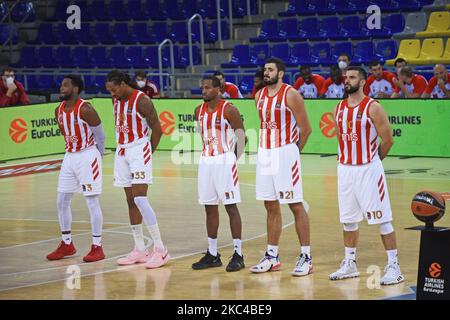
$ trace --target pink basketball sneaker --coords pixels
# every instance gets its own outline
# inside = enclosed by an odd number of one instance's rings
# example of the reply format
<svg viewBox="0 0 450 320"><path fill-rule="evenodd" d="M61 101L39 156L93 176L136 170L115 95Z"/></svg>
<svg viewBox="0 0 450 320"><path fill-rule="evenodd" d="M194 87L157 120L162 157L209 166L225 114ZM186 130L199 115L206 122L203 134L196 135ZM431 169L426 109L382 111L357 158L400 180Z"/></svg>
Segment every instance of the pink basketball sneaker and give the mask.
<svg viewBox="0 0 450 320"><path fill-rule="evenodd" d="M117 264L122 265L131 265L137 263L142 263L147 262L148 258L149 258L149 254L148 250L143 251L139 251L136 247L125 257L120 258L117 260Z"/></svg>
<svg viewBox="0 0 450 320"><path fill-rule="evenodd" d="M150 256L145 265L145 267L149 269L158 268L166 264L170 259L170 255L167 249L167 248L162 249L157 247L154 247L153 251Z"/></svg>

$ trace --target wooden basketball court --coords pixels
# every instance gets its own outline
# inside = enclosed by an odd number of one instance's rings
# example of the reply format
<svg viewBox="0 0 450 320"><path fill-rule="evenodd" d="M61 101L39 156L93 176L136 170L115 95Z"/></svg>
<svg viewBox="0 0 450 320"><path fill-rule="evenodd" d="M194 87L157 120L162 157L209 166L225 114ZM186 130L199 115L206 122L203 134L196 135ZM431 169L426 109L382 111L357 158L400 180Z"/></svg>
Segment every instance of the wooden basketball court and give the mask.
<svg viewBox="0 0 450 320"><path fill-rule="evenodd" d="M295 278L289 275L299 251L299 246L293 223L293 218L287 207L283 207L283 230L280 246L281 271L262 274L251 274L247 269L262 257L266 247L266 215L263 203L255 200L255 155L246 156L245 163L239 164L239 177L243 202L239 206L243 223L243 249L247 268L236 273L226 273L225 266L232 254L232 241L226 212L222 206L219 245L224 267L197 271L191 270L191 264L199 259L207 246L204 208L197 204L197 168L193 160L198 157L198 153L175 153L159 151L154 156L153 168L154 182L150 188L149 199L157 214L163 238L173 258L166 267L148 271L141 265L120 268L115 262L117 258L129 252L133 245L123 189L113 187L113 153L105 154L103 170L103 190L101 201L104 218L103 245L107 260L89 264L83 263L81 258L89 251L91 238L89 215L83 197L77 194L72 201L73 224L72 229L74 243L78 251L75 256L59 261L47 261L45 256L56 247L60 239L56 208L56 191L58 171L0 178L0 299L377 299L402 296L406 297L416 285L420 233L405 228L422 224L411 214L410 205L413 195L423 189L445 192L450 190L450 159L434 158L409 158L389 157L383 162L386 171L398 242L400 264L406 280L403 284L379 288L376 284L377 275L382 276L386 258L377 227L370 227L364 222L360 224L360 239L356 259L362 277L334 282L328 280L328 274L336 270L343 256L342 228L338 218L336 168L336 156L302 155L302 173L305 198L310 207L312 253L315 273L307 277ZM6 166L52 159L61 159L62 155L16 161L1 164ZM81 277L79 290L68 285L66 279L78 271ZM435 225L450 226L450 214L448 213Z"/></svg>

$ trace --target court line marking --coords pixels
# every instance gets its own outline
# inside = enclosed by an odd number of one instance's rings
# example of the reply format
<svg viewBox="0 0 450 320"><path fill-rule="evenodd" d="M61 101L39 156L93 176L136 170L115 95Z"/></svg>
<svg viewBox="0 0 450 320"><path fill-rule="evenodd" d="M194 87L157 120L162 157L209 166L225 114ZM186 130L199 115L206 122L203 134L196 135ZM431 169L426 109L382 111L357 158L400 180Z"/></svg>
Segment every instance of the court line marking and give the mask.
<svg viewBox="0 0 450 320"><path fill-rule="evenodd" d="M41 219L23 218L24 219L14 218L0 217L0 221L3 220L22 221L30 221L49 222L59 222L59 220L55 219ZM111 222L104 222L103 224L123 225L129 226L129 223ZM88 223L90 224L91 222L87 220L78 220L76 221L72 221L72 223Z"/></svg>

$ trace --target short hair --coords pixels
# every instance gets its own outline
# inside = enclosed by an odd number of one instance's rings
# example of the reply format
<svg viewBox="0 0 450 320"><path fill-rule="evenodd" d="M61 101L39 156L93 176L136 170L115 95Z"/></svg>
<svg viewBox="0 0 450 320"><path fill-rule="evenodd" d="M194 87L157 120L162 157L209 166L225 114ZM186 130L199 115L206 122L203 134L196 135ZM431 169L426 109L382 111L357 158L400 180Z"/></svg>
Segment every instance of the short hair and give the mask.
<svg viewBox="0 0 450 320"><path fill-rule="evenodd" d="M80 75L70 74L68 75L64 75L64 79L70 79L72 83L72 85L79 88L78 94L79 93L81 93L84 89L84 83L82 78Z"/></svg>
<svg viewBox="0 0 450 320"><path fill-rule="evenodd" d="M221 85L220 80L214 75L210 75L212 76L207 76L202 79L203 81L206 80L211 80L213 87L216 88L221 87Z"/></svg>
<svg viewBox="0 0 450 320"><path fill-rule="evenodd" d="M361 67L357 66L351 66L346 69L347 73L349 71L358 71L359 75L365 80L367 79L367 73L365 69Z"/></svg>
<svg viewBox="0 0 450 320"><path fill-rule="evenodd" d="M119 85L123 82L128 85L132 87L131 83L132 83L130 76L125 72L124 72L117 70L112 70L112 71L108 73L106 81L114 83L115 85Z"/></svg>
<svg viewBox="0 0 450 320"><path fill-rule="evenodd" d="M218 70L214 72L213 75L214 76L222 76L224 79L225 77L224 73Z"/></svg>
<svg viewBox="0 0 450 320"><path fill-rule="evenodd" d="M405 76L409 78L413 76L413 72L412 68L408 66L405 66L400 69L400 75L401 75Z"/></svg>
<svg viewBox="0 0 450 320"><path fill-rule="evenodd" d="M330 68L330 75L335 74L340 74L342 77L342 71L339 67L338 65L332 65Z"/></svg>
<svg viewBox="0 0 450 320"><path fill-rule="evenodd" d="M306 65L302 65L300 68L300 71L307 71L311 72L311 67Z"/></svg>
<svg viewBox="0 0 450 320"><path fill-rule="evenodd" d="M381 63L377 60L372 60L370 63L370 67L374 67L380 65Z"/></svg>
<svg viewBox="0 0 450 320"><path fill-rule="evenodd" d="M135 77L147 78L147 75L145 71L136 71L135 73Z"/></svg>
<svg viewBox="0 0 450 320"><path fill-rule="evenodd" d="M265 64L272 63L273 63L277 66L277 70L285 72L286 70L286 66L283 60L280 59L276 57L269 57L265 62Z"/></svg>
<svg viewBox="0 0 450 320"><path fill-rule="evenodd" d="M2 74L2 75L6 74L4 73L8 71L10 72L14 72L14 69L10 67L5 67L4 69L3 67Z"/></svg>
<svg viewBox="0 0 450 320"><path fill-rule="evenodd" d="M351 60L351 58L349 54L344 52L344 53L339 54L338 58L339 57L342 56L346 56L350 62Z"/></svg>
<svg viewBox="0 0 450 320"><path fill-rule="evenodd" d="M407 61L405 59L401 58L397 58L394 62L394 66L397 66L397 63L403 63L407 64Z"/></svg>
<svg viewBox="0 0 450 320"><path fill-rule="evenodd" d="M257 70L255 73L254 77L261 79L264 79L264 71L262 70Z"/></svg>

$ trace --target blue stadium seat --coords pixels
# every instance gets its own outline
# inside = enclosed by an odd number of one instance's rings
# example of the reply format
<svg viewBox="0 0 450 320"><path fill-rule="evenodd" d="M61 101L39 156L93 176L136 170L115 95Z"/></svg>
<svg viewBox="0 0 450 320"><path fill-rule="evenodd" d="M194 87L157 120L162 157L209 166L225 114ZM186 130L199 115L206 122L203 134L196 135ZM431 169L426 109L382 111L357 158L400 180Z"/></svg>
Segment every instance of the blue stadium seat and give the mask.
<svg viewBox="0 0 450 320"><path fill-rule="evenodd" d="M263 65L266 59L269 58L269 46L266 44L257 44L259 45L255 45L250 48L250 67L256 65Z"/></svg>
<svg viewBox="0 0 450 320"><path fill-rule="evenodd" d="M77 47L72 50L72 56L73 62L77 67L82 68L88 68L92 67L91 60L90 62L88 47Z"/></svg>
<svg viewBox="0 0 450 320"><path fill-rule="evenodd" d="M291 52L289 60L290 63L298 65L311 65L311 63L310 48L308 43L297 43L299 44L295 44L291 49Z"/></svg>
<svg viewBox="0 0 450 320"><path fill-rule="evenodd" d="M310 0L310 2L309 6L310 10L321 15L328 15L335 14L338 10L338 8L334 0Z"/></svg>
<svg viewBox="0 0 450 320"><path fill-rule="evenodd" d="M192 35L192 41L195 42L200 42L201 35L200 34L200 24L199 20L194 20L191 25ZM222 21L221 26L222 36L223 41L227 38L224 36L229 35L229 28L227 28L227 24L225 28L223 28L224 24L224 21ZM203 21L203 31L204 41L207 42L208 38L208 27L206 21ZM187 32L188 28L186 23L186 39L180 42L188 42L188 34ZM217 30L217 23L215 23L216 27Z"/></svg>
<svg viewBox="0 0 450 320"><path fill-rule="evenodd" d="M333 40L346 39L348 35L340 35L340 26L338 17L327 17L322 20L322 23L319 32L319 36L324 39L328 38Z"/></svg>
<svg viewBox="0 0 450 320"><path fill-rule="evenodd" d="M350 42L337 42L339 43L335 43L332 49L332 52L329 65L330 64L337 64L338 57L343 53L347 53L351 58L353 56L353 52L352 43Z"/></svg>
<svg viewBox="0 0 450 320"><path fill-rule="evenodd" d="M301 20L298 35L299 39L304 40L318 40L322 39L321 35L319 33L318 26L318 22L317 18L307 18Z"/></svg>
<svg viewBox="0 0 450 320"><path fill-rule="evenodd" d="M349 3L350 1L349 7L360 13L366 14L367 8L369 5L369 0L350 0Z"/></svg>
<svg viewBox="0 0 450 320"><path fill-rule="evenodd" d="M38 88L43 91L48 92L59 92L59 86L57 87L55 86L54 77L53 75L41 75L37 77L37 80Z"/></svg>
<svg viewBox="0 0 450 320"><path fill-rule="evenodd" d="M153 23L151 27L151 31L152 39L157 42L160 42L169 36L168 35L167 24L164 22L156 22L158 23Z"/></svg>
<svg viewBox="0 0 450 320"><path fill-rule="evenodd" d="M137 39L132 32L130 35L128 28L128 23L124 22L120 23L116 23L113 28L113 34L116 41L121 43L124 44L135 44L137 41Z"/></svg>
<svg viewBox="0 0 450 320"><path fill-rule="evenodd" d="M297 7L306 7L307 3L307 1L305 0L290 0L288 6L287 10L284 12L280 12L277 14L281 17L288 17L295 16L297 13Z"/></svg>
<svg viewBox="0 0 450 320"><path fill-rule="evenodd" d="M289 53L290 49L288 44L286 43L284 43L280 44L274 44L270 51L270 55L274 57L277 57L286 62L289 60Z"/></svg>
<svg viewBox="0 0 450 320"><path fill-rule="evenodd" d="M359 11L358 10L354 4L350 1L346 0L330 0L330 2L332 1L337 13L346 15L351 14L355 14Z"/></svg>
<svg viewBox="0 0 450 320"><path fill-rule="evenodd" d="M128 8L125 4L123 0L118 0L120 1L111 1L109 5L109 15L113 20L122 21L126 21L130 20L130 17L128 13Z"/></svg>
<svg viewBox="0 0 450 320"><path fill-rule="evenodd" d="M178 20L182 20L184 18L181 9L176 0L165 0L162 5L161 10L161 15L166 19Z"/></svg>
<svg viewBox="0 0 450 320"><path fill-rule="evenodd" d="M38 30L37 37L33 40L28 42L31 44L58 44L59 42L58 38L57 38L53 28L53 24L49 23L41 23Z"/></svg>
<svg viewBox="0 0 450 320"><path fill-rule="evenodd" d="M73 30L68 29L66 23L59 23L57 27L57 34L56 32L57 38L58 38L60 43L71 45L78 44L78 41L76 37L76 33L80 30L75 29Z"/></svg>
<svg viewBox="0 0 450 320"><path fill-rule="evenodd" d="M28 86L28 90L31 91L35 91L40 90L38 80L38 78L36 74L28 74L26 77L26 81Z"/></svg>
<svg viewBox="0 0 450 320"><path fill-rule="evenodd" d="M364 41L366 42L360 42L356 44L354 54L352 60L352 64L367 64L374 60L374 49L373 42L369 41Z"/></svg>
<svg viewBox="0 0 450 320"><path fill-rule="evenodd" d="M58 67L58 66L54 58L53 51L53 47L47 46L43 47L40 47L37 54L38 62L40 66L52 68L53 67Z"/></svg>
<svg viewBox="0 0 450 320"><path fill-rule="evenodd" d="M8 11L8 7L6 1L1 1L0 4L0 21L7 15Z"/></svg>
<svg viewBox="0 0 450 320"><path fill-rule="evenodd" d="M78 42L89 45L97 44L98 43L89 23L82 23L81 25L81 29L77 30L74 35Z"/></svg>
<svg viewBox="0 0 450 320"><path fill-rule="evenodd" d="M346 37L353 39L362 39L369 38L369 31L364 27L366 26L362 26L360 20L358 16L347 16L342 19L342 23L340 33L341 36Z"/></svg>
<svg viewBox="0 0 450 320"><path fill-rule="evenodd" d="M381 12L393 12L400 11L400 5L398 1L392 0L370 0L369 3L369 5L374 4L379 6L381 10ZM403 1L406 2L408 1ZM409 1L411 0L407 0Z"/></svg>
<svg viewBox="0 0 450 320"><path fill-rule="evenodd" d="M287 18L289 19L284 19L280 21L279 26L279 32L278 36L279 40L298 40L298 19L296 18Z"/></svg>
<svg viewBox="0 0 450 320"><path fill-rule="evenodd" d="M116 44L116 42L115 38L111 33L109 23L103 23L105 22L101 23L97 23L95 26L95 30L94 32L97 42L105 44Z"/></svg>
<svg viewBox="0 0 450 320"><path fill-rule="evenodd" d="M2 44L6 41L10 42L14 45L18 43L18 31L16 25L12 24L0 24L0 44Z"/></svg>
<svg viewBox="0 0 450 320"><path fill-rule="evenodd" d="M77 67L73 59L72 55L71 48L66 46L62 47L61 46L56 48L54 57L56 65L62 68L73 68Z"/></svg>
<svg viewBox="0 0 450 320"><path fill-rule="evenodd" d="M239 87L239 89L242 94L246 94L251 92L253 88L254 84L254 75L244 75L242 77L238 87Z"/></svg>
<svg viewBox="0 0 450 320"><path fill-rule="evenodd" d="M104 1L97 0L92 2L90 6L90 10L92 13L95 20L104 21L110 21L111 17L107 8L107 6Z"/></svg>
<svg viewBox="0 0 450 320"><path fill-rule="evenodd" d="M142 47L130 47L126 49L125 57L129 60L131 66L135 68L149 68L150 66L150 61L143 56L143 51Z"/></svg>
<svg viewBox="0 0 450 320"><path fill-rule="evenodd" d="M331 60L331 47L330 43L318 43L313 46L311 50L311 62L315 64L314 65L318 64L323 65L328 65L330 60Z"/></svg>
<svg viewBox="0 0 450 320"><path fill-rule="evenodd" d="M171 47L167 46L163 48L162 53L162 64L164 68L166 68L170 66L170 48ZM174 64L176 65L179 59L180 54L179 50L179 46L176 46L176 44L173 48Z"/></svg>
<svg viewBox="0 0 450 320"><path fill-rule="evenodd" d="M144 53L143 58L151 64L149 65L153 68L158 67L158 48L155 46L151 46L153 47L147 47L144 51Z"/></svg>
<svg viewBox="0 0 450 320"><path fill-rule="evenodd" d="M13 64L13 67L22 68L20 67L25 67L34 68L39 67L39 65L38 61L35 47L28 46L24 46L21 50L19 61L16 62L18 63Z"/></svg>
<svg viewBox="0 0 450 320"><path fill-rule="evenodd" d="M138 22L140 23L136 23L132 26L132 30L131 34L136 40L138 42L142 44L148 44L153 43L155 42L153 38L152 37L146 22Z"/></svg>
<svg viewBox="0 0 450 320"><path fill-rule="evenodd" d="M128 14L130 18L136 21L141 21L146 20L144 9L141 6L141 0L129 0L128 3Z"/></svg>
<svg viewBox="0 0 450 320"><path fill-rule="evenodd" d="M96 94L100 92L101 91L100 84L96 81L96 77L92 75L84 75L83 78L84 76L85 93L90 94Z"/></svg>
<svg viewBox="0 0 450 320"><path fill-rule="evenodd" d="M181 6L180 10L182 15L182 19L188 19L193 15L198 12L197 1L195 0L183 0Z"/></svg>
<svg viewBox="0 0 450 320"><path fill-rule="evenodd" d="M241 65L246 65L250 63L250 49L248 45L236 45L233 49L232 57L231 58L231 62L222 64L220 65L224 68L230 68L237 67Z"/></svg>
<svg viewBox="0 0 450 320"><path fill-rule="evenodd" d="M187 26L186 22L176 22L171 25L171 27L168 36L172 41L177 42L187 42L188 40L187 30Z"/></svg>
<svg viewBox="0 0 450 320"><path fill-rule="evenodd" d="M190 63L189 58L189 46L183 46L181 49L179 58L177 59L176 60L176 68L183 68L187 67ZM193 56L193 64L198 66L199 62L199 47L194 45L192 50Z"/></svg>
<svg viewBox="0 0 450 320"><path fill-rule="evenodd" d="M233 17L238 18L242 18L246 16L247 14L247 0L238 0L236 4L233 9ZM257 1L250 1L250 11L251 15L253 15L257 13Z"/></svg>
<svg viewBox="0 0 450 320"><path fill-rule="evenodd" d="M59 0L61 1L57 1L53 15L51 17L47 18L47 21L52 21L65 20L66 16L67 18L66 10L69 5L69 0Z"/></svg>
<svg viewBox="0 0 450 320"><path fill-rule="evenodd" d="M101 93L109 94L108 90L107 90L105 85L106 79L106 75L95 76L95 81L98 85Z"/></svg>
<svg viewBox="0 0 450 320"><path fill-rule="evenodd" d="M385 23L386 27L390 29L392 33L392 34L399 33L403 31L405 26L405 20L402 14L398 13L399 14L392 14L386 17Z"/></svg>
<svg viewBox="0 0 450 320"><path fill-rule="evenodd" d="M112 47L110 53L110 57L111 65L117 68L127 68L131 67L131 62L125 55L125 48L123 47L115 46L117 47Z"/></svg>
<svg viewBox="0 0 450 320"><path fill-rule="evenodd" d="M162 14L161 4L160 4L159 0L146 0L143 5L143 15L146 21L147 20L166 20L166 19Z"/></svg>
<svg viewBox="0 0 450 320"><path fill-rule="evenodd" d="M204 18L217 18L217 10L216 1L206 0L201 0L199 6L199 8L198 13ZM228 0L220 0L221 15L222 19L224 17L228 17L229 15L229 11Z"/></svg>
<svg viewBox="0 0 450 320"><path fill-rule="evenodd" d="M92 63L93 66L100 68L109 68L111 65L109 59L107 55L106 48L104 47L95 47L91 49L90 54L90 59Z"/></svg>
<svg viewBox="0 0 450 320"><path fill-rule="evenodd" d="M218 25L216 21L215 21L211 23L209 32L207 33L207 37L205 38L205 42L216 42L218 39ZM222 21L221 24L221 30L222 40L226 40L230 39L229 26L227 22L228 21Z"/></svg>
<svg viewBox="0 0 450 320"><path fill-rule="evenodd" d="M388 40L386 41L380 41L377 46L376 49L375 54L376 58L380 61L381 64L384 64L384 62L391 59L395 59L397 55L398 48L397 47L397 42L394 40Z"/></svg>
<svg viewBox="0 0 450 320"><path fill-rule="evenodd" d="M262 25L259 36L257 37L250 38L250 42L264 42L272 40L277 40L279 32L278 31L278 20L276 19L267 19L263 20Z"/></svg>
<svg viewBox="0 0 450 320"><path fill-rule="evenodd" d="M11 12L11 17L12 21L17 22L31 22L35 21L36 17L36 15L33 3L30 1L21 1L16 4L13 8Z"/></svg>

